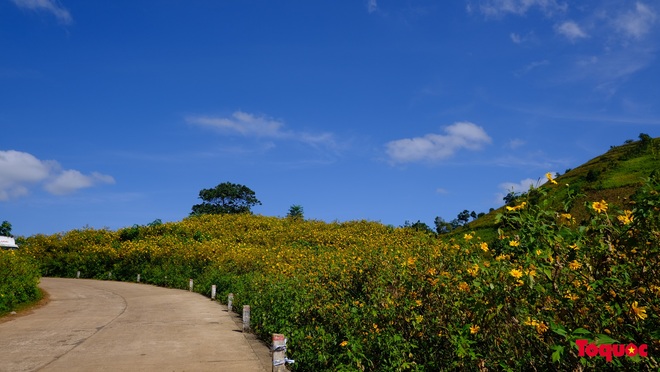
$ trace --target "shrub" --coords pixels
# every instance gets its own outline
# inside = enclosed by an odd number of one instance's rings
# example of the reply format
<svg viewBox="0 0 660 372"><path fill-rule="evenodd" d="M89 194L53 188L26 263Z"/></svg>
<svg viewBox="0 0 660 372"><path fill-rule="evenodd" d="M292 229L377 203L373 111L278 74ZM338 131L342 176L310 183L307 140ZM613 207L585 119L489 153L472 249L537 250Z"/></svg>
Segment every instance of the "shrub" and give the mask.
<svg viewBox="0 0 660 372"><path fill-rule="evenodd" d="M0 250L0 315L14 310L19 305L37 300L41 295L38 286L40 275L37 264L27 257L25 257L13 250Z"/></svg>

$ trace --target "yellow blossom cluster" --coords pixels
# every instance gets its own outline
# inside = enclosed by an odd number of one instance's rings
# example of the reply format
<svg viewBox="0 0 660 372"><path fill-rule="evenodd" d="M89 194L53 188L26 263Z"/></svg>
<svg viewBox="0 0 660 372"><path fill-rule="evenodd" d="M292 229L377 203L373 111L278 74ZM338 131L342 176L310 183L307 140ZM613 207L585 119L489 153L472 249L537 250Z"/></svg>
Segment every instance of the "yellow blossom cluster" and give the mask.
<svg viewBox="0 0 660 372"><path fill-rule="evenodd" d="M513 207L509 206L506 206L506 210L509 211L517 211L523 209L527 204L526 202L522 202L522 203L518 205Z"/></svg>
<svg viewBox="0 0 660 372"><path fill-rule="evenodd" d="M527 317L527 319L524 323L525 325L535 327L538 334L542 334L546 332L549 328L547 325L542 322L536 320L529 317Z"/></svg>

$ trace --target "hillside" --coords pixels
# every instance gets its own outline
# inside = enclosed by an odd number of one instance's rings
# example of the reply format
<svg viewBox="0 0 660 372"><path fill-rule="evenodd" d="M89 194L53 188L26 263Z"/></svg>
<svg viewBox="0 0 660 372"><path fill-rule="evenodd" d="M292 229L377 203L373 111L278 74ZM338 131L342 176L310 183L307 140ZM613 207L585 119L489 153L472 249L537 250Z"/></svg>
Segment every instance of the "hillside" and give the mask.
<svg viewBox="0 0 660 372"><path fill-rule="evenodd" d="M605 200L610 204L622 209L631 209L630 198L639 188L643 181L650 176L652 172L660 170L660 138L651 138L644 134L640 134L640 140L636 141L629 140L621 146L613 146L605 154L598 156L575 168L569 169L563 174L555 178L557 185L547 183L532 191L518 196L512 205L524 201L530 204L545 203L554 209L564 209L564 203L569 193L581 195L574 200L566 211L572 215L579 224L590 218L584 207L584 203ZM496 238L497 222L497 216L505 211L505 205L471 222L466 226L453 232L447 237L454 237L469 231L473 231L484 240L491 241Z"/></svg>
<svg viewBox="0 0 660 372"><path fill-rule="evenodd" d="M251 305L251 329L265 341L275 332L288 336L287 355L296 361L293 371L580 370L657 370L660 366L651 351L660 347L660 177L647 177L658 167L658 140L647 139L619 146L548 183L517 198L509 209L503 208L441 238L413 228L396 228L375 222L355 221L339 223L237 214L191 216L179 222L130 227L117 231L86 229L48 236L39 235L26 238L17 254L37 262L43 275L135 281L139 273L144 283L185 289L194 278L194 290L209 296L212 284L217 286L218 299L224 301L231 292L236 309ZM576 342L648 346L649 354L634 352L628 356L590 357L578 351Z"/></svg>

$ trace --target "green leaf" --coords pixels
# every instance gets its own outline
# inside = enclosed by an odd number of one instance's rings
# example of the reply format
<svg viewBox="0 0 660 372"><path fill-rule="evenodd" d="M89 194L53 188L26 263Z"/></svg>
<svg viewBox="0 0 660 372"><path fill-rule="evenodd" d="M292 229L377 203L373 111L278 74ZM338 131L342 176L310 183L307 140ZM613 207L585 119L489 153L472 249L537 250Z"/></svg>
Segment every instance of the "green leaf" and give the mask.
<svg viewBox="0 0 660 372"><path fill-rule="evenodd" d="M562 353L563 355L564 350L564 346L556 345L551 348L555 351L552 354L552 362L558 362L561 358Z"/></svg>
<svg viewBox="0 0 660 372"><path fill-rule="evenodd" d="M619 341L614 339L613 339L607 335L603 334L597 334L596 337L595 342L597 345L604 344L612 344L619 343Z"/></svg>
<svg viewBox="0 0 660 372"><path fill-rule="evenodd" d="M590 335L591 333L591 332L583 328L576 328L572 333L572 335Z"/></svg>
<svg viewBox="0 0 660 372"><path fill-rule="evenodd" d="M548 279L552 280L552 274L550 270L551 269L546 268L542 268L541 270L548 278Z"/></svg>

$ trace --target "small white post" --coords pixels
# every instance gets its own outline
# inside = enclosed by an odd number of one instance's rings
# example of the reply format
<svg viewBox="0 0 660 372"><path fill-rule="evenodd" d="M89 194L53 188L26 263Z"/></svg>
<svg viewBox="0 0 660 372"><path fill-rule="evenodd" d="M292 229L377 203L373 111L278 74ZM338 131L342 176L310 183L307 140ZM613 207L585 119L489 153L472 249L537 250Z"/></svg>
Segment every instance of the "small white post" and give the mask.
<svg viewBox="0 0 660 372"><path fill-rule="evenodd" d="M139 284L140 280L140 275L138 272L137 277L137 281Z"/></svg>
<svg viewBox="0 0 660 372"><path fill-rule="evenodd" d="M233 293L230 293L228 296L228 311L230 312L232 311L233 301L234 296Z"/></svg>
<svg viewBox="0 0 660 372"><path fill-rule="evenodd" d="M284 372L287 370L284 362L286 355L285 353L286 349L286 340L283 334L272 334L272 372Z"/></svg>
<svg viewBox="0 0 660 372"><path fill-rule="evenodd" d="M272 334L272 372L283 372L288 371L285 364L291 364L295 363L295 361L286 357L286 346L287 340L283 334Z"/></svg>
<svg viewBox="0 0 660 372"><path fill-rule="evenodd" d="M211 290L211 299L214 300L215 300L216 296L216 285L214 285L216 284L212 285Z"/></svg>
<svg viewBox="0 0 660 372"><path fill-rule="evenodd" d="M244 305L243 308L243 332L248 332L250 329L250 305Z"/></svg>
<svg viewBox="0 0 660 372"><path fill-rule="evenodd" d="M80 276L80 271L77 271L76 278L78 278L79 280Z"/></svg>
<svg viewBox="0 0 660 372"><path fill-rule="evenodd" d="M192 293L193 289L193 279L189 279L189 291L191 291Z"/></svg>
<svg viewBox="0 0 660 372"><path fill-rule="evenodd" d="M109 272L108 275L108 279L111 279L112 277L112 272Z"/></svg>

